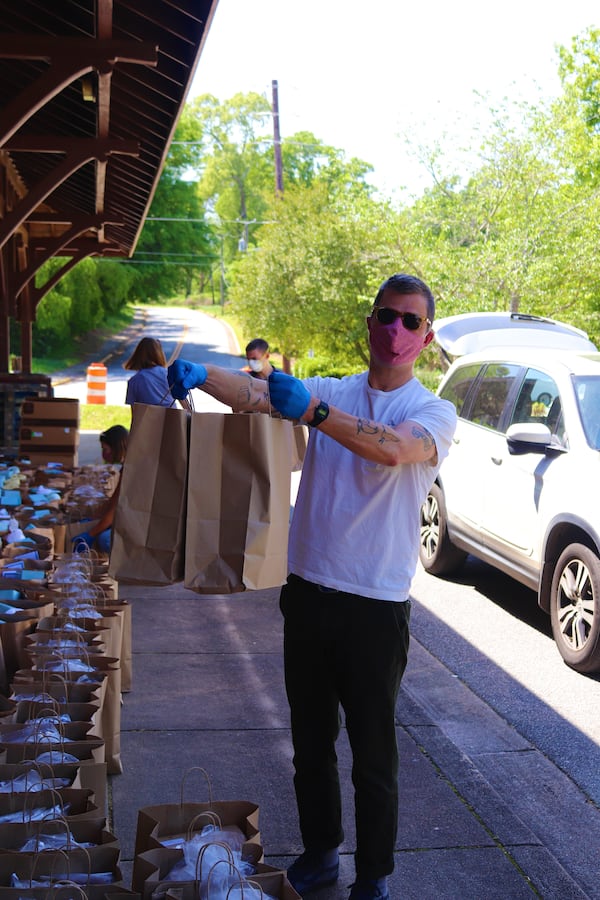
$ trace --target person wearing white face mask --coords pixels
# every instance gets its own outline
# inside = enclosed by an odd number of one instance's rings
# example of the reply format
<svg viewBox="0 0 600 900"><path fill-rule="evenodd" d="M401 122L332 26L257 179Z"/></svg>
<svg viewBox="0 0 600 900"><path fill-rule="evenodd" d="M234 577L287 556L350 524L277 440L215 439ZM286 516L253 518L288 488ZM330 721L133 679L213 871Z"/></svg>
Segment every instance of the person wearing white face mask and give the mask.
<svg viewBox="0 0 600 900"><path fill-rule="evenodd" d="M392 900L387 877L393 872L399 797L395 710L398 691L409 653L410 585L418 562L420 509L449 449L456 424L455 406L429 392L414 375L414 362L431 341L436 302L429 287L416 276L398 272L381 284L366 321L369 346L369 370L341 378L313 376L302 380L273 370L266 385L244 374L178 360L167 371L173 397L182 401L195 386L237 409L265 413L274 408L283 416L309 425L310 434L290 530L288 553L289 577L280 594L280 608L284 618L284 667L294 749L294 782L304 852L288 867L287 878L302 897L335 882L339 876L339 847L343 842L341 795L335 747L339 733L341 706L353 755L352 777L355 790L356 878L347 900Z"/></svg>
<svg viewBox="0 0 600 900"><path fill-rule="evenodd" d="M266 381L274 368L269 361L269 346L267 342L260 338L256 338L248 343L245 350L248 366L245 370L249 372L252 376Z"/></svg>

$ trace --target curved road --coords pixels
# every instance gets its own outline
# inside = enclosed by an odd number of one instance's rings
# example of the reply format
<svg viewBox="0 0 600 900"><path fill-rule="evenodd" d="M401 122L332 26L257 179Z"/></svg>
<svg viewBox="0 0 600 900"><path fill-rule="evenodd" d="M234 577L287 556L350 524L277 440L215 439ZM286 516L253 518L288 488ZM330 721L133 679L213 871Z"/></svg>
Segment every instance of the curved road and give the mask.
<svg viewBox="0 0 600 900"><path fill-rule="evenodd" d="M55 397L74 397L86 403L86 366L92 362L103 362L107 367L106 404L111 405L121 405L125 403L126 382L134 373L123 370L123 365L142 336L159 338L169 362L179 356L193 362L214 364L239 370L245 363L233 331L220 320L200 311L177 307L146 307L138 309L134 322L125 332L107 341L96 356L86 362L54 375L52 379ZM221 404L199 391L194 391L195 409L200 410L223 408Z"/></svg>

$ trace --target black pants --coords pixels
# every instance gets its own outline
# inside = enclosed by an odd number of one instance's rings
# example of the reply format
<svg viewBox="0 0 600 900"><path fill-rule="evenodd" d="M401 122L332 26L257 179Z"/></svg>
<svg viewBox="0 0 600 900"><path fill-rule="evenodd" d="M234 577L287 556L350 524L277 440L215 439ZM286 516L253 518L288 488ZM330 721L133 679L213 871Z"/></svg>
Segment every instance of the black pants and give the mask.
<svg viewBox="0 0 600 900"><path fill-rule="evenodd" d="M286 690L290 706L295 770L294 780L302 838L306 850L328 850L342 844L341 799L335 744L340 728L340 704L343 709L353 757L352 777L355 790L356 846L356 871L360 878L377 878L392 873L398 811L398 757L395 726L395 704L408 653L410 603L385 602L342 592L328 592L292 574L281 592L280 606L284 617L284 647Z"/></svg>

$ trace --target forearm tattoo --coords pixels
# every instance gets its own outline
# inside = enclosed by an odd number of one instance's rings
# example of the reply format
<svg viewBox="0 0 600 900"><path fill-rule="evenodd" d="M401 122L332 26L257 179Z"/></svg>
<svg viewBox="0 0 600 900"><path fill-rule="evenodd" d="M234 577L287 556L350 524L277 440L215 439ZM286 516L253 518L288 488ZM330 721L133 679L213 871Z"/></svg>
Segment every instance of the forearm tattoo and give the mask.
<svg viewBox="0 0 600 900"><path fill-rule="evenodd" d="M243 382L238 389L237 394L237 408L242 409L247 409L264 405L268 405L268 392L266 389L260 393L256 389L257 385L256 380L250 376L242 374Z"/></svg>
<svg viewBox="0 0 600 900"><path fill-rule="evenodd" d="M397 442L399 441L399 437L392 430L388 430L385 426L370 421L362 418L357 418L357 433L372 436L377 436L377 440L380 445L388 441Z"/></svg>
<svg viewBox="0 0 600 900"><path fill-rule="evenodd" d="M413 425L412 430L412 434L414 438L422 440L424 452L428 453L433 448L435 448L435 442L433 437L426 429L419 425Z"/></svg>
<svg viewBox="0 0 600 900"><path fill-rule="evenodd" d="M376 437L379 444L383 444L387 442L399 442L400 438L397 433L383 425L361 418L357 418L357 434L363 434ZM432 435L423 427L416 424L412 426L411 433L413 437L423 442L423 449L425 453L429 453L435 446L435 442Z"/></svg>

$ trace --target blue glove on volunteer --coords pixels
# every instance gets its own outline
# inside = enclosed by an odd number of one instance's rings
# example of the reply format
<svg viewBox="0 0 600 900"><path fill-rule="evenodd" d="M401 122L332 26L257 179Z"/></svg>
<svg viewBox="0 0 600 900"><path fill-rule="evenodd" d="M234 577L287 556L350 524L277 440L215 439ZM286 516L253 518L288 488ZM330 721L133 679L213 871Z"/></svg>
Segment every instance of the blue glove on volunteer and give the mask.
<svg viewBox="0 0 600 900"><path fill-rule="evenodd" d="M85 552L86 548L91 549L95 539L87 532L83 532L72 538L72 549L74 553L78 553Z"/></svg>
<svg viewBox="0 0 600 900"><path fill-rule="evenodd" d="M270 401L277 411L287 418L300 419L307 409L311 399L311 394L299 379L276 370L270 374L268 381Z"/></svg>
<svg viewBox="0 0 600 900"><path fill-rule="evenodd" d="M187 395L188 391L195 387L199 387L204 384L207 378L207 371L204 365L196 364L180 359L176 359L167 369L168 383L173 397L178 400L183 400Z"/></svg>

